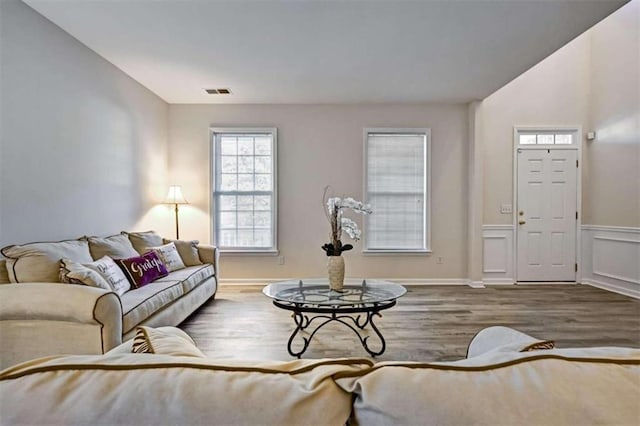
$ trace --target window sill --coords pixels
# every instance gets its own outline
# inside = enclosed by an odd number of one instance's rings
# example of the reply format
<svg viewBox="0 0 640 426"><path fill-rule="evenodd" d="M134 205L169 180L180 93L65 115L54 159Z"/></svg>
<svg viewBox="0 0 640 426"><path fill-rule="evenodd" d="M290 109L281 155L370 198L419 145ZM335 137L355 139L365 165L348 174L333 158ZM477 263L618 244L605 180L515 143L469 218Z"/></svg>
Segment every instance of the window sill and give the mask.
<svg viewBox="0 0 640 426"><path fill-rule="evenodd" d="M222 257L233 256L278 256L280 251L276 250L230 250L220 249L220 253Z"/></svg>
<svg viewBox="0 0 640 426"><path fill-rule="evenodd" d="M431 255L433 251L429 249L421 250L365 250L361 251L363 255L367 256L386 255L384 256L393 255Z"/></svg>

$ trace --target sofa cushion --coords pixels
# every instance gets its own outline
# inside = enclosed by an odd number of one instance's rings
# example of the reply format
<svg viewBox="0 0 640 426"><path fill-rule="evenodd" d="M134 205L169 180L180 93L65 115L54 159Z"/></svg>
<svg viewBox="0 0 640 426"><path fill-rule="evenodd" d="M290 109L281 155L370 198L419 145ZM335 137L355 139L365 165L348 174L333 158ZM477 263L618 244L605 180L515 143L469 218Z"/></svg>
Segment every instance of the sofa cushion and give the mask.
<svg viewBox="0 0 640 426"><path fill-rule="evenodd" d="M421 363L387 362L378 364L364 374L342 374L336 379L346 391L354 392L353 423L363 425L409 424L464 425L470 424L485 425L495 424L508 425L528 424L535 425L563 424L570 425L613 424L619 425L636 424L640 415L640 350L623 348L585 348L572 350L549 350L534 352L507 352L491 351L479 357L450 363Z"/></svg>
<svg viewBox="0 0 640 426"><path fill-rule="evenodd" d="M131 353L150 353L162 355L185 356L189 356L205 358L205 356L197 347L195 343L187 333L175 327L167 327L155 328L142 326L136 328L136 334L133 340Z"/></svg>
<svg viewBox="0 0 640 426"><path fill-rule="evenodd" d="M166 277L162 278L157 281L182 281L183 291L186 294L205 280L210 277L214 276L214 269L212 265L206 263L206 265L187 267L181 270L172 272Z"/></svg>
<svg viewBox="0 0 640 426"><path fill-rule="evenodd" d="M163 238L157 234L153 231L137 232L128 232L124 231L121 233L126 234L133 246L136 251L140 254L144 254L147 250L147 248L159 246L163 244Z"/></svg>
<svg viewBox="0 0 640 426"><path fill-rule="evenodd" d="M89 249L88 240L84 239L68 240L57 242L37 242L21 245L14 245L3 248L0 252L8 258L7 267L10 281L14 283L23 282L60 282L59 276L60 260L64 258L80 263L89 263L93 261Z"/></svg>
<svg viewBox="0 0 640 426"><path fill-rule="evenodd" d="M106 237L88 237L90 251L93 259L100 259L105 256L109 256L113 259L127 258L137 256L138 252L134 248L128 237L126 235L119 234Z"/></svg>
<svg viewBox="0 0 640 426"><path fill-rule="evenodd" d="M156 281L156 282L128 292L121 296L121 301L123 309L123 333L124 335L156 312L177 299L184 294L181 281L166 281L162 282Z"/></svg>
<svg viewBox="0 0 640 426"><path fill-rule="evenodd" d="M139 288L168 275L167 268L156 252L152 251L142 255L126 259L116 259L115 261L124 273L133 287Z"/></svg>
<svg viewBox="0 0 640 426"><path fill-rule="evenodd" d="M148 248L148 251L152 251L156 253L165 265L168 271L169 272L184 269L185 265L174 243L172 242L160 246Z"/></svg>
<svg viewBox="0 0 640 426"><path fill-rule="evenodd" d="M187 240L172 240L162 239L165 244L172 242L174 243L182 260L186 266L191 266L202 265L203 263L200 259L198 251L198 247L199 241L197 240L185 241Z"/></svg>
<svg viewBox="0 0 640 426"><path fill-rule="evenodd" d="M86 425L90 424L171 425L345 425L351 411L351 395L339 388L331 378L337 373L354 371L370 365L369 360L301 360L286 362L252 362L239 365L202 358L130 353L107 356L79 356L42 359L0 373L0 397L5 407L12 407L3 411L2 423L9 425L25 424L34 425Z"/></svg>

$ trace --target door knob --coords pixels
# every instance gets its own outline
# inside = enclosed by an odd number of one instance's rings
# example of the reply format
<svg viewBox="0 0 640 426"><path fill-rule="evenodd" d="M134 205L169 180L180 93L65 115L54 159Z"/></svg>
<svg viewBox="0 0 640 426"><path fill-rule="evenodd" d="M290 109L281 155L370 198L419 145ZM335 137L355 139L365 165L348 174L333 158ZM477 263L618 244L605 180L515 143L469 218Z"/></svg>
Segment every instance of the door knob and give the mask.
<svg viewBox="0 0 640 426"><path fill-rule="evenodd" d="M519 220L519 225L523 225L526 224L526 221L522 220L520 222Z"/></svg>

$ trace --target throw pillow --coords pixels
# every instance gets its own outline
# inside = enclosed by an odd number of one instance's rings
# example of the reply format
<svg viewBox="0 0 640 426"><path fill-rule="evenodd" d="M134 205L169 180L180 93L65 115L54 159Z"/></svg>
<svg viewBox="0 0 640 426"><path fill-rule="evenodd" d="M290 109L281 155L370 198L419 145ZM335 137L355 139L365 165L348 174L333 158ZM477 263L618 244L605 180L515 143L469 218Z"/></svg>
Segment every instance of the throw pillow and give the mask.
<svg viewBox="0 0 640 426"><path fill-rule="evenodd" d="M108 281L95 270L84 265L73 261L69 259L62 259L60 262L60 281L64 283L79 284L100 288L111 291L113 290Z"/></svg>
<svg viewBox="0 0 640 426"><path fill-rule="evenodd" d="M182 259L179 254L175 244L173 242L157 247L152 247L148 248L148 251L154 251L160 258L167 268L168 272L184 269L185 265Z"/></svg>
<svg viewBox="0 0 640 426"><path fill-rule="evenodd" d="M164 244L172 242L174 243L181 258L185 266L195 266L203 264L199 257L198 248L199 240L184 241L186 240L171 240L163 239Z"/></svg>
<svg viewBox="0 0 640 426"><path fill-rule="evenodd" d="M38 242L21 245L15 245L4 247L0 252L8 259L6 267L9 275L9 279L12 283L27 282L59 282L59 274L60 260L64 258L81 263L93 262L89 249L88 241L83 239L55 242Z"/></svg>
<svg viewBox="0 0 640 426"><path fill-rule="evenodd" d="M131 289L131 286L125 275L112 258L105 256L104 257L96 261L89 263L83 265L96 272L105 279L116 293L121 296L127 291Z"/></svg>
<svg viewBox="0 0 640 426"><path fill-rule="evenodd" d="M129 232L122 231L122 233L128 237L132 244L135 250L140 254L145 254L147 247L154 247L163 245L163 240L161 236L155 233L154 231L138 232L129 233Z"/></svg>
<svg viewBox="0 0 640 426"><path fill-rule="evenodd" d="M137 256L139 255L126 235L119 234L106 237L88 237L90 251L93 259L100 259L105 256L109 256L113 259L118 258L127 258Z"/></svg>
<svg viewBox="0 0 640 426"><path fill-rule="evenodd" d="M190 336L181 330L174 327L168 327L154 328L143 326L136 327L136 334L133 340L132 353L149 353L166 355L181 356L206 357L196 346Z"/></svg>
<svg viewBox="0 0 640 426"><path fill-rule="evenodd" d="M162 261L153 250L140 256L126 259L116 259L115 261L125 274L128 280L134 287L139 288L160 278L167 276L168 272L166 267Z"/></svg>
<svg viewBox="0 0 640 426"><path fill-rule="evenodd" d="M555 342L553 341L538 341L520 350L520 352L525 352L541 350L550 350L555 348Z"/></svg>

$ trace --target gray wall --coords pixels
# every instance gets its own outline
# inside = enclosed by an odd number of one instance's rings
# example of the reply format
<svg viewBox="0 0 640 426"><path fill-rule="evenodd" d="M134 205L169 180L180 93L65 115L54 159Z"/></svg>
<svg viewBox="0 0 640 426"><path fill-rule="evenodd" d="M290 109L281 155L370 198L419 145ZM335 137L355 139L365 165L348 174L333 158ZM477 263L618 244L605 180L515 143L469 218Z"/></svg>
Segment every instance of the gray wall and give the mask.
<svg viewBox="0 0 640 426"><path fill-rule="evenodd" d="M1 0L0 5L0 112L0 247L12 243L68 238L84 234L106 234L126 229L172 225L170 212L153 207L166 190L168 106L165 102L23 3L16 0Z"/></svg>

